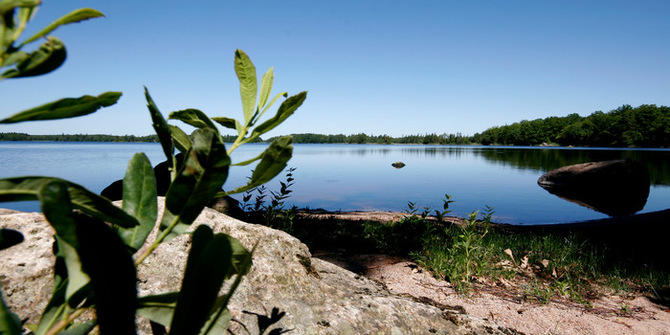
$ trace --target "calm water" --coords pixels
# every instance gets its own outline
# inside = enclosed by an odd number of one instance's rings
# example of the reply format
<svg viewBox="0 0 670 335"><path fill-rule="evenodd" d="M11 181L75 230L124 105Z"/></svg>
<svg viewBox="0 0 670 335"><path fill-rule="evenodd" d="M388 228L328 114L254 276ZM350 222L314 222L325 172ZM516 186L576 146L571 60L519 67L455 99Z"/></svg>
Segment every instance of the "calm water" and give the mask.
<svg viewBox="0 0 670 335"><path fill-rule="evenodd" d="M670 150L641 150L493 147L464 146L343 145L297 144L288 167L296 167L294 191L287 203L300 207L321 208L329 210L378 210L403 211L408 201L440 209L445 194L453 195L452 214L463 216L486 205L495 208L495 221L520 224L565 222L607 217L602 214L556 197L538 186L536 181L544 172L565 165L608 159L631 158L648 164L652 185L644 212L667 209L670 198ZM27 175L40 175L61 177L82 185L97 193L113 181L122 178L129 160L135 152L145 152L154 166L165 159L158 144L112 143L64 143L0 142L0 178ZM241 147L233 155L233 161L240 161L257 156L267 145L255 144ZM249 167L233 167L226 188L230 189L244 183L250 174ZM38 211L40 206L34 202L4 203L0 206L27 211ZM402 161L407 165L399 170L390 166L394 161ZM267 184L270 189L278 189L278 179Z"/></svg>

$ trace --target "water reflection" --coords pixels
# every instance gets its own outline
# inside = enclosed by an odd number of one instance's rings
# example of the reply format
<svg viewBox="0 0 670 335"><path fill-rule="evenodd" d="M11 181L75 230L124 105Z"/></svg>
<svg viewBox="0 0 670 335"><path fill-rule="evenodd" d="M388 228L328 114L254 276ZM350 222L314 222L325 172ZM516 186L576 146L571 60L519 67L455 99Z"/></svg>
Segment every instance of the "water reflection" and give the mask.
<svg viewBox="0 0 670 335"><path fill-rule="evenodd" d="M670 151L666 150L618 149L548 148L511 148L500 147L487 150L476 150L472 152L490 162L504 166L508 166L523 170L544 172L561 167L581 163L625 159L641 162L647 167L651 184L670 186L670 161L668 157Z"/></svg>
<svg viewBox="0 0 670 335"><path fill-rule="evenodd" d="M400 149L403 155L423 157L427 156L430 157L434 157L438 156L445 157L458 157L468 153L467 152L471 150L470 148L454 146L418 146L414 147L404 147Z"/></svg>
<svg viewBox="0 0 670 335"><path fill-rule="evenodd" d="M603 218L607 215L625 215L640 210L644 212L666 209L670 191L670 150L606 149L470 146L378 145L297 145L291 164L299 167L298 182L292 199L297 205L346 210L402 210L405 203L410 200L436 209L445 192L456 198L453 215L464 215L485 205L494 206L497 222L524 223L554 223ZM537 186L537 180L543 173L562 166L595 161L632 158L647 166L653 191L636 196L633 191L605 190L598 195L580 194L558 194L560 198ZM397 161L407 163L403 169L393 169L388 166ZM613 195L610 199L603 195Z"/></svg>

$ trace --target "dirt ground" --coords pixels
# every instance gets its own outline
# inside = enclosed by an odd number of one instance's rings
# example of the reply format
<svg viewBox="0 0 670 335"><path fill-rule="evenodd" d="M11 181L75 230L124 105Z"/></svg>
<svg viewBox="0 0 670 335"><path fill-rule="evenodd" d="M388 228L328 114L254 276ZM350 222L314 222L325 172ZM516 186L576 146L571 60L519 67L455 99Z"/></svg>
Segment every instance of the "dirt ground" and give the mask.
<svg viewBox="0 0 670 335"><path fill-rule="evenodd" d="M667 307L656 304L642 296L631 297L607 296L591 301L591 306L563 301L551 301L547 303L530 302L515 295L512 290L493 285L481 285L474 289L467 296L459 295L448 282L436 279L415 264L405 259L380 254L366 255L350 255L331 253L315 253L315 257L331 262L385 284L391 292L410 295L414 297L450 306L462 306L469 315L490 320L502 326L512 328L527 334L596 335L670 334L670 311Z"/></svg>

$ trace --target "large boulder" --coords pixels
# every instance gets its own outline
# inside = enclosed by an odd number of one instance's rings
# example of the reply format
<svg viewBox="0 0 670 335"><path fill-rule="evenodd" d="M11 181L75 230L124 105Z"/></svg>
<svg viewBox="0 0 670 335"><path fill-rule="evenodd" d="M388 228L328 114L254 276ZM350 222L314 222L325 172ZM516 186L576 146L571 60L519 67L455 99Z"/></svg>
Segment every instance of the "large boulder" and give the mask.
<svg viewBox="0 0 670 335"><path fill-rule="evenodd" d="M627 159L585 163L566 166L547 172L539 178L538 184L549 192L567 200L612 216L632 215L644 208L649 194L650 182L649 175L646 168L643 164Z"/></svg>
<svg viewBox="0 0 670 335"><path fill-rule="evenodd" d="M234 334L257 334L260 316L270 316L273 310L287 313L275 326L294 334L516 334L514 330L502 328L488 321L471 317L463 313L461 308L445 306L391 293L383 285L324 261L313 258L305 245L288 234L262 226L242 222L210 209L204 209L194 225L206 224L218 232L223 232L238 238L244 246L250 249L258 242L251 270L235 293L230 305L232 316L231 329ZM23 243L0 251L0 280L9 304L19 317L31 323L36 321L51 291L52 271L54 259L51 253L53 231L39 213L0 212L0 226L21 231L26 239ZM190 243L190 235L183 235L159 246L138 268L139 290L141 295L152 294L178 290ZM139 333L148 333L148 326L142 325Z"/></svg>

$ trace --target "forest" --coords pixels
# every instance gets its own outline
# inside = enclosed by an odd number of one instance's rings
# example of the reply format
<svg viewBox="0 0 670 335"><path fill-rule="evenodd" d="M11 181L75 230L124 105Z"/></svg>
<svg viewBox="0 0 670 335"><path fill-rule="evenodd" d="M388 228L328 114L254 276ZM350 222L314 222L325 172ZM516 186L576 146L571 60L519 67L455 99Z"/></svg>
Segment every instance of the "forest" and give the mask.
<svg viewBox="0 0 670 335"><path fill-rule="evenodd" d="M19 133L14 132L10 133L0 133L0 141L32 141L55 142L61 141L66 142L154 142L158 143L159 141L157 135L140 136L130 135L115 135L93 134L77 134L71 135L67 134L53 135L30 135L26 133ZM225 142L229 143L234 141L237 136L230 135L228 136L224 135L223 137ZM263 141L259 139L257 142Z"/></svg>
<svg viewBox="0 0 670 335"><path fill-rule="evenodd" d="M14 132L10 133L0 133L0 141L56 141L79 142L158 142L158 137L155 135L144 136L126 135L121 136L113 135L91 134L78 134L70 135L66 134L54 135L31 135L24 133L19 133Z"/></svg>
<svg viewBox="0 0 670 335"><path fill-rule="evenodd" d="M597 111L586 117L582 117L577 114L570 114L564 117L551 117L529 121L526 120L508 125L490 128L479 134L474 134L472 141L486 145L492 144L524 146L528 145L555 144L564 146L607 147L670 147L670 107L651 105L641 105L634 108L629 105L624 105L609 112Z"/></svg>
<svg viewBox="0 0 670 335"><path fill-rule="evenodd" d="M548 145L594 147L670 147L670 107L652 105L635 106L625 105L608 112L597 111L588 116L583 117L575 113L562 117L555 116L533 120L525 120L507 125L493 127L471 136L460 134L420 134L395 137L387 135L370 135L363 133L349 135L341 134L329 135L310 133L292 134L294 143L384 144L416 144L467 145L471 144L529 146ZM0 133L0 141L74 141L97 142L158 142L156 135L144 136L125 135L121 136L111 135L31 135L23 133ZM222 136L226 142L233 142L236 136L232 135ZM271 142L275 137L265 140L259 139L255 142Z"/></svg>
<svg viewBox="0 0 670 335"><path fill-rule="evenodd" d="M298 134L291 134L293 138L293 143L330 143L353 144L473 144L472 137L459 134L446 134L438 135L434 133L423 135L411 135L399 137L392 137L388 135L368 135L364 133L349 135L340 134L334 135L328 135L309 133L302 133Z"/></svg>

